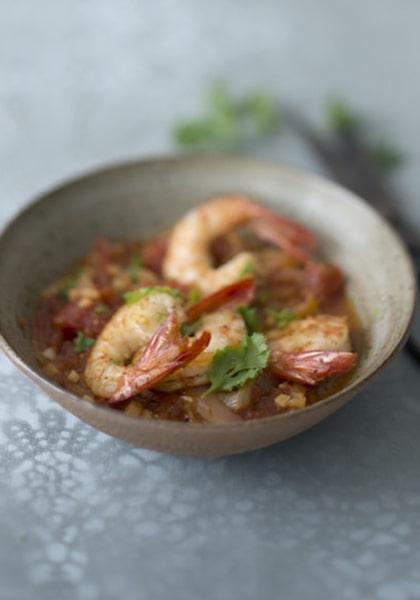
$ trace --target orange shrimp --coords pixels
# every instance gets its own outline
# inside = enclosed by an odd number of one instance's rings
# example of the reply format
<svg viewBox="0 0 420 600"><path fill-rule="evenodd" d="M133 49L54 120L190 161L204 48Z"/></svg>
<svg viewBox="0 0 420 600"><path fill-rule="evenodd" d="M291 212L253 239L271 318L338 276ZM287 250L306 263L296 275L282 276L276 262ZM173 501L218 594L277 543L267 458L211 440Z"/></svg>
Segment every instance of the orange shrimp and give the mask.
<svg viewBox="0 0 420 600"><path fill-rule="evenodd" d="M304 262L310 259L309 250L315 248L316 240L311 233L293 221L284 218L243 196L233 195L214 198L189 212L175 225L170 236L166 255L163 265L163 272L165 277L186 285L193 285L205 293L213 292L243 277L243 272L254 265L254 255L250 252L242 252L223 265L217 268L213 267L210 254L210 245L215 238L226 233L235 227L248 223L258 236L274 244L297 259Z"/></svg>
<svg viewBox="0 0 420 600"><path fill-rule="evenodd" d="M213 293L206 296L188 308L186 312L186 322L193 322L204 313L216 310L222 307L225 308L237 307L241 305L248 304L253 299L256 283L254 278L246 278L224 287Z"/></svg>
<svg viewBox="0 0 420 600"><path fill-rule="evenodd" d="M118 384L118 389L108 401L112 404L120 402L138 394L142 391L150 388L170 375L175 371L185 366L192 361L208 346L211 336L209 332L205 331L191 343L191 339L180 334L179 324L175 310L172 310L162 325L158 328L137 360L134 361L130 368L123 371Z"/></svg>
<svg viewBox="0 0 420 600"><path fill-rule="evenodd" d="M348 322L346 317L321 314L294 321L282 329L274 329L267 334L268 344L271 350L270 359L270 368L275 375L285 380L310 385L314 385L329 377L347 372L355 366L357 359L357 353L351 351L351 345Z"/></svg>
<svg viewBox="0 0 420 600"><path fill-rule="evenodd" d="M346 373L355 366L357 359L357 353L353 352L320 350L310 350L312 351L283 353L281 352L273 352L270 358L270 366L273 373L280 378L289 381L313 386L329 377Z"/></svg>

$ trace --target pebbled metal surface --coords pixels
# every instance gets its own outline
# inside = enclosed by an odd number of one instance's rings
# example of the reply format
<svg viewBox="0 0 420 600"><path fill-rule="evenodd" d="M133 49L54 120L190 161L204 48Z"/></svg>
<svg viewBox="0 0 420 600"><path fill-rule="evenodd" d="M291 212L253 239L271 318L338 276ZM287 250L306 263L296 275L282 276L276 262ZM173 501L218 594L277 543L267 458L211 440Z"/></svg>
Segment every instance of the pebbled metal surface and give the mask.
<svg viewBox="0 0 420 600"><path fill-rule="evenodd" d="M132 449L89 428L56 407L2 357L0 361L0 595L3 600L49 599L205 600L290 598L300 600L418 599L420 590L419 372L401 355L368 390L335 416L309 432L278 447L238 457L208 461L171 457ZM414 219L419 223L418 199L420 150L417 127L419 65L416 52L420 8L416 2L395 3L391 1L314 3L309 0L256 3L218 0L206 5L189 0L58 2L45 0L41 6L25 0L0 4L0 172L0 217L3 222L33 195L64 177L109 160L168 150L168 129L176 115L197 110L202 86L216 76L235 74L235 88L240 90L260 84L293 99L312 116L319 117L318 104L331 91L339 90L369 112L413 158L398 177ZM310 168L316 166L297 143L287 136L258 149L258 153Z"/></svg>

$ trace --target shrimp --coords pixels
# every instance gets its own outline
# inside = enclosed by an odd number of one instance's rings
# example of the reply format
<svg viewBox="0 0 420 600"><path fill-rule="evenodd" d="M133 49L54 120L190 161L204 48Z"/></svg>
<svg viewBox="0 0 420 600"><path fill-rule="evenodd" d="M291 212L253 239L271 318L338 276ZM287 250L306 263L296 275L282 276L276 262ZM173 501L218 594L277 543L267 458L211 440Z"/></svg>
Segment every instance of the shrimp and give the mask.
<svg viewBox="0 0 420 600"><path fill-rule="evenodd" d="M125 372L119 384L119 389L110 399L111 403L120 402L153 386L157 383L193 360L200 354L209 343L211 336L208 331L204 331L190 343L188 339L181 335L175 310L171 312L164 323L159 327L144 350L139 352L134 358L134 368Z"/></svg>
<svg viewBox="0 0 420 600"><path fill-rule="evenodd" d="M243 196L221 196L210 200L190 212L177 223L171 233L163 266L163 272L166 277L187 285L193 285L205 293L213 292L239 279L254 266L254 255L250 252L241 252L219 268L213 268L210 253L210 244L216 237L224 234L237 226L248 223L260 237L274 244L301 261L310 260L307 249L315 247L315 240L312 234L297 224L281 217Z"/></svg>
<svg viewBox="0 0 420 600"><path fill-rule="evenodd" d="M193 322L204 313L213 311L222 307L227 308L236 307L247 304L252 301L255 291L256 283L254 278L246 278L225 287L203 298L188 308L186 315L187 322Z"/></svg>
<svg viewBox="0 0 420 600"><path fill-rule="evenodd" d="M234 346L239 345L246 334L246 327L243 319L233 308L249 303L252 299L255 291L255 279L247 278L225 287L201 299L187 309L185 322L190 323L201 317L201 324L196 334L206 331L211 332L211 339L207 348L193 361L185 368L175 373L172 377L167 379L158 386L162 390L171 391L186 387L193 387L209 383L208 371L215 353L227 346Z"/></svg>
<svg viewBox="0 0 420 600"><path fill-rule="evenodd" d="M185 367L174 373L156 386L159 390L172 391L187 387L195 387L209 383L208 372L215 353L227 346L239 346L241 342L246 334L246 328L242 317L235 311L231 309L223 309L216 312L205 314L202 318L202 323L195 336L200 336L207 332L211 332L211 338L207 347L193 360Z"/></svg>
<svg viewBox="0 0 420 600"><path fill-rule="evenodd" d="M243 280L200 301L185 311L177 298L167 293L157 291L142 297L136 303L124 305L117 311L102 331L94 345L85 370L85 380L95 394L116 403L127 399L151 387L164 390L174 390L189 386L198 386L208 382L207 373L215 352L228 345L239 345L246 334L243 318L232 308L251 299L255 285L254 279ZM181 336L179 322L187 323L201 317L198 329L192 337ZM221 307L224 302L224 307L216 312L207 312Z"/></svg>
<svg viewBox="0 0 420 600"><path fill-rule="evenodd" d="M114 402L124 400L153 385L158 381L195 358L210 341L210 334L204 332L192 342L179 334L179 321L184 315L177 299L166 293L155 293L143 297L133 304L126 304L118 310L104 328L95 343L88 359L84 375L88 385L96 395Z"/></svg>
<svg viewBox="0 0 420 600"><path fill-rule="evenodd" d="M293 321L285 327L281 329L274 329L267 333L267 338L271 346L273 351L278 350L284 352L299 352L313 350L349 351L351 347L348 322L346 317L323 314L315 315Z"/></svg>
<svg viewBox="0 0 420 600"><path fill-rule="evenodd" d="M347 318L329 315L318 315L293 322L283 329L272 330L267 334L268 344L271 350L270 361L270 367L274 374L285 380L308 385L314 385L331 376L345 373L355 366L357 358L357 353L351 352L351 346Z"/></svg>

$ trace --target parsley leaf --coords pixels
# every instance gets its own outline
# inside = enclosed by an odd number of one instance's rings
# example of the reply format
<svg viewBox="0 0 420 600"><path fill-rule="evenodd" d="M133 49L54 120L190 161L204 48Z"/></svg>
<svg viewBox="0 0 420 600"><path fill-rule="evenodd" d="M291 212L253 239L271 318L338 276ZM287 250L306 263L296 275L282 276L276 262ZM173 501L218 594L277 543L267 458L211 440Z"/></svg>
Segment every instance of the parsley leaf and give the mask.
<svg viewBox="0 0 420 600"><path fill-rule="evenodd" d="M255 308L246 306L239 307L237 312L241 315L245 323L248 335L252 335L257 329L258 323L257 313Z"/></svg>
<svg viewBox="0 0 420 600"><path fill-rule="evenodd" d="M154 286L150 287L141 288L136 290L125 292L123 295L124 300L129 304L135 303L142 298L152 294L164 293L174 297L174 298L181 299L182 297L181 293L177 290L168 286Z"/></svg>
<svg viewBox="0 0 420 600"><path fill-rule="evenodd" d="M297 314L293 311L286 308L278 311L276 310L270 310L269 313L271 317L272 317L274 321L276 326L281 329L285 327L291 323L291 322L297 318Z"/></svg>
<svg viewBox="0 0 420 600"><path fill-rule="evenodd" d="M80 353L86 350L92 346L95 342L95 339L89 337L84 335L83 333L79 331L74 341L75 352Z"/></svg>
<svg viewBox="0 0 420 600"><path fill-rule="evenodd" d="M142 262L141 260L140 253L137 251L133 253L133 254L127 269L130 279L132 283L138 283L139 279L139 272L142 266Z"/></svg>
<svg viewBox="0 0 420 600"><path fill-rule="evenodd" d="M264 336L259 333L255 333L250 336L246 336L239 347L228 346L216 352L213 358L209 373L209 379L211 384L205 395L216 392L223 391L231 391L236 388L243 386L248 380L253 379L267 366L269 354L269 350Z"/></svg>

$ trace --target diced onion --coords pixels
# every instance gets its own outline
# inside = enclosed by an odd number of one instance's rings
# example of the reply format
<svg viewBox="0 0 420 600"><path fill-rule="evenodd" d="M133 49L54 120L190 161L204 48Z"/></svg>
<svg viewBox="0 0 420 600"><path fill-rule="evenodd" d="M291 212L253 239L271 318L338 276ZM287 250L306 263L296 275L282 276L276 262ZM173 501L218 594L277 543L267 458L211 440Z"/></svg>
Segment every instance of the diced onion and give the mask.
<svg viewBox="0 0 420 600"><path fill-rule="evenodd" d="M224 404L220 397L220 394L214 394L208 396L199 398L197 402L196 411L206 422L215 423L231 422L241 420L241 418L237 415Z"/></svg>
<svg viewBox="0 0 420 600"><path fill-rule="evenodd" d="M78 383L80 379L80 375L74 370L71 370L68 375L67 377L70 381L74 383Z"/></svg>
<svg viewBox="0 0 420 600"><path fill-rule="evenodd" d="M232 410L237 411L246 408L250 403L251 399L252 383L249 383L237 390L232 392L224 393L219 394L220 398L225 405Z"/></svg>
<svg viewBox="0 0 420 600"><path fill-rule="evenodd" d="M54 360L55 356L56 358L56 353L54 349L52 347L48 347L42 352L43 356L49 360Z"/></svg>

